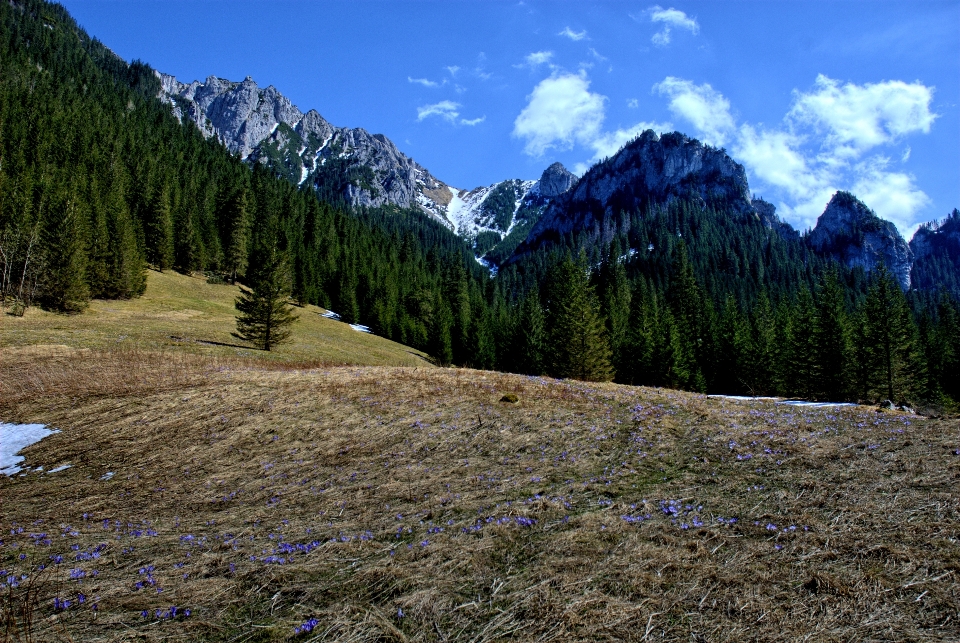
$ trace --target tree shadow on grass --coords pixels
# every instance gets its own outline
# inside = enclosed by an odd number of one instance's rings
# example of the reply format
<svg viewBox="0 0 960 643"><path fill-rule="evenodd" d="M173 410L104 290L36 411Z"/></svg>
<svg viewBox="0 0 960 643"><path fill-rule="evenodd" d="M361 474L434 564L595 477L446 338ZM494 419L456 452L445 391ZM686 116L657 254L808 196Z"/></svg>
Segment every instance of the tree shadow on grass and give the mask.
<svg viewBox="0 0 960 643"><path fill-rule="evenodd" d="M169 337L175 341L186 342L191 342L206 345L211 345L236 348L248 350L255 350L259 351L264 350L253 346L228 343L210 340L198 339L191 339L180 336L170 335Z"/></svg>

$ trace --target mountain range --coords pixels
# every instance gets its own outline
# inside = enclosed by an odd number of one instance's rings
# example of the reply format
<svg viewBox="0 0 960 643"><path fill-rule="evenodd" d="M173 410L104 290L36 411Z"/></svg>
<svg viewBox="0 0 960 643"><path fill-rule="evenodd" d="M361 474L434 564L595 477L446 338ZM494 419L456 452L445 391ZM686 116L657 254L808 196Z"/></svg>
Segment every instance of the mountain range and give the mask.
<svg viewBox="0 0 960 643"><path fill-rule="evenodd" d="M613 156L590 168L580 180L559 163L550 164L538 180L508 179L491 185L465 189L451 186L399 150L388 137L361 129L335 127L314 110L304 113L273 86L262 88L249 76L240 83L212 76L201 82L182 83L172 76L160 73L160 99L168 103L177 119L193 121L205 137L213 137L248 163L262 163L296 185L311 185L323 195L355 207L394 206L419 209L470 243L478 260L494 270L569 233L587 231L592 240L607 244L624 223L623 213L644 203L665 204L685 198L722 207L734 216L755 218L786 240L806 243L818 254L870 272L882 261L906 290L914 278L920 287L932 288L937 282L923 272L933 248L944 249L958 243L957 225L925 225L909 245L892 223L885 221L849 192L836 192L811 232L803 236L777 216L775 205L751 196L744 167L724 152L677 132L659 136L651 130L643 133ZM915 266L915 255L924 260Z"/></svg>

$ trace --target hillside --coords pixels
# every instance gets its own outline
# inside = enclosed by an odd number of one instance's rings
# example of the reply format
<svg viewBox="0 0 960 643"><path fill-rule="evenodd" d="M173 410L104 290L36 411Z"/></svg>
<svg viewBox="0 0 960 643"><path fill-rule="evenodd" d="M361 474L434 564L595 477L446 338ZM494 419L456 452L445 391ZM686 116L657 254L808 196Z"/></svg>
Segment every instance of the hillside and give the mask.
<svg viewBox="0 0 960 643"><path fill-rule="evenodd" d="M444 369L340 368L292 372L183 359L176 368L140 369L149 358L71 355L21 358L5 349L0 365L0 412L6 421L40 422L62 430L26 450L26 474L0 480L3 539L0 562L8 580L0 599L7 625L23 635L20 608L27 606L35 640L258 641L626 640L715 641L852 640L956 641L960 562L956 484L960 471L954 423L862 407L796 407L768 401L725 400L672 391ZM497 401L508 391L520 396L517 405Z"/></svg>
<svg viewBox="0 0 960 643"><path fill-rule="evenodd" d="M85 314L68 316L31 308L21 317L4 315L3 331L0 335L0 349L29 347L35 345L68 347L73 349L162 351L220 357L237 357L278 362L411 366L431 366L423 353L381 337L353 330L349 324L322 317L324 309L309 305L295 309L299 317L290 343L280 345L269 353L256 350L231 336L236 327L234 301L239 293L237 286L209 284L206 278L191 277L172 272L149 271L147 275L146 290L142 297L126 300L93 300Z"/></svg>

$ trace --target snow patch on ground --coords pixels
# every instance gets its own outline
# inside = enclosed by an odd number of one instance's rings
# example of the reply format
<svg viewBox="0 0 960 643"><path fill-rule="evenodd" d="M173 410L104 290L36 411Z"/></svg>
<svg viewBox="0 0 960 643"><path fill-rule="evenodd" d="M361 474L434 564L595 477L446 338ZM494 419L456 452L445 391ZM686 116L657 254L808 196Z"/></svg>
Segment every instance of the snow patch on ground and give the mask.
<svg viewBox="0 0 960 643"><path fill-rule="evenodd" d="M370 328L364 325L356 324L350 324L350 327L354 330L360 332L373 334Z"/></svg>
<svg viewBox="0 0 960 643"><path fill-rule="evenodd" d="M20 465L26 458L17 454L23 449L42 440L42 439L59 431L40 424L20 424L0 423L0 474L9 476L18 473L21 469Z"/></svg>
<svg viewBox="0 0 960 643"><path fill-rule="evenodd" d="M724 399L736 401L774 401L778 404L811 408L858 406L854 403L848 402L819 402L803 400L785 400L781 398L773 397L758 397L714 394L706 396L715 399Z"/></svg>
<svg viewBox="0 0 960 643"><path fill-rule="evenodd" d="M104 474L100 479L102 481L106 481L111 479L115 474L111 471Z"/></svg>
<svg viewBox="0 0 960 643"><path fill-rule="evenodd" d="M48 473L54 473L62 471L72 467L72 465L68 463L57 467L47 472Z"/></svg>

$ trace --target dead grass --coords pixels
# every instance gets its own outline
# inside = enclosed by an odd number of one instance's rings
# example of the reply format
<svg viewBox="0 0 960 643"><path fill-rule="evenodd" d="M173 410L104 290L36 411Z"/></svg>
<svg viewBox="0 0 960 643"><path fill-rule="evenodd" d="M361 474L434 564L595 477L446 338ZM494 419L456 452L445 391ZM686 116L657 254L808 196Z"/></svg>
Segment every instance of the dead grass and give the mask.
<svg viewBox="0 0 960 643"><path fill-rule="evenodd" d="M0 349L41 345L64 345L72 348L111 351L117 348L158 352L169 354L181 353L218 358L245 358L260 361L337 363L341 364L426 366L430 363L421 352L383 338L355 331L347 324L320 317L323 309L313 306L298 308L299 321L295 324L291 341L267 352L257 350L230 336L236 327L234 301L239 292L236 286L209 284L203 277L191 277L172 272L148 271L147 291L142 297L129 300L93 300L85 313L77 315L61 315L30 307L22 318L0 313Z"/></svg>
<svg viewBox="0 0 960 643"><path fill-rule="evenodd" d="M33 629L35 640L119 641L548 641L659 640L692 641L954 641L960 638L959 429L956 420L933 420L871 409L801 409L764 402L721 401L673 391L580 383L464 370L366 367L273 370L253 363L186 362L151 379L143 366L137 387L124 389L115 357L99 354L27 358L6 352L0 377L30 382L0 407L6 420L42 422L63 430L24 451L30 467L72 465L65 471L0 479L0 568L36 579L41 598ZM72 376L56 380L54 362L104 384L71 389ZM317 627L295 637L294 628L313 618ZM54 611L54 597L74 601L67 610ZM518 395L518 404L498 402L506 392ZM7 605L24 595L8 589Z"/></svg>

